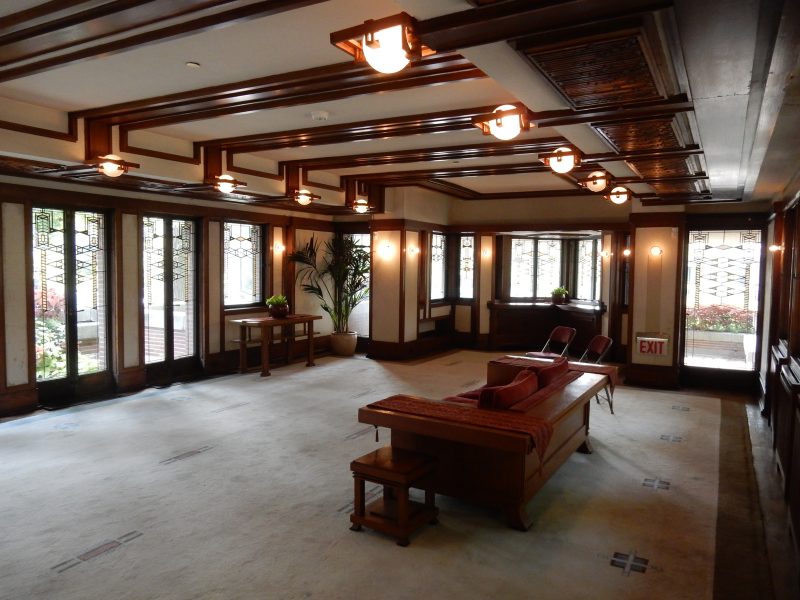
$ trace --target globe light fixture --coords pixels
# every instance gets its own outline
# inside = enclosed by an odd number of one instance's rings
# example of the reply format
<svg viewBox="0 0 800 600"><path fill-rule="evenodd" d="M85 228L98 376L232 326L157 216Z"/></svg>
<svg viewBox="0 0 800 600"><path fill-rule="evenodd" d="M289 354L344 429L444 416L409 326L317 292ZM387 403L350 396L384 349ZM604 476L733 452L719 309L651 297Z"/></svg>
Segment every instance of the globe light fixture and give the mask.
<svg viewBox="0 0 800 600"><path fill-rule="evenodd" d="M366 61L377 71L383 73L396 73L409 64L410 60L406 51L407 44L402 43L405 31L401 24L371 33L367 33L362 38L362 48Z"/></svg>
<svg viewBox="0 0 800 600"><path fill-rule="evenodd" d="M216 177L216 182L215 186L218 191L222 193L228 194L232 192L237 186L235 179L232 176L225 174Z"/></svg>
<svg viewBox="0 0 800 600"><path fill-rule="evenodd" d="M356 213L363 214L367 212L368 208L368 203L367 199L363 198L355 198L353 205L353 209Z"/></svg>
<svg viewBox="0 0 800 600"><path fill-rule="evenodd" d="M544 160L554 172L562 174L567 173L580 163L580 160L577 151L568 147L559 147Z"/></svg>
<svg viewBox="0 0 800 600"><path fill-rule="evenodd" d="M661 256L663 253L663 249L656 245L651 247L649 251L652 256L657 257Z"/></svg>
<svg viewBox="0 0 800 600"><path fill-rule="evenodd" d="M588 179L583 182L584 187L589 190L596 193L604 191L608 185L608 174L604 171L595 171L590 173Z"/></svg>
<svg viewBox="0 0 800 600"><path fill-rule="evenodd" d="M618 186L613 188L607 197L612 203L619 205L624 204L630 198L630 193L628 189L623 186Z"/></svg>
<svg viewBox="0 0 800 600"><path fill-rule="evenodd" d="M630 248L625 248L622 253L624 257L630 257L630 256L632 252Z"/></svg>
<svg viewBox="0 0 800 600"><path fill-rule="evenodd" d="M113 154L109 154L100 157L101 162L98 166L98 170L104 175L110 177L115 178L120 176L128 170L120 156Z"/></svg>
<svg viewBox="0 0 800 600"><path fill-rule="evenodd" d="M319 199L320 196L313 194L309 191L305 189L302 189L295 191L294 196L295 201L302 206L306 206L310 204L314 199Z"/></svg>

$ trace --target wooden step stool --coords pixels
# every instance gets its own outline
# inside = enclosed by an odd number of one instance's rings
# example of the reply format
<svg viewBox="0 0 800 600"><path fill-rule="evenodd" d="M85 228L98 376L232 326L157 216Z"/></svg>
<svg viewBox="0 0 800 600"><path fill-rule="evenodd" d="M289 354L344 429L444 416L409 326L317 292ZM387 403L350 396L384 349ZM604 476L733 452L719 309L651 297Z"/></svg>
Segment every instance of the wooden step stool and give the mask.
<svg viewBox="0 0 800 600"><path fill-rule="evenodd" d="M438 510L435 506L435 494L431 491L425 491L425 504L409 501L409 488L436 468L436 459L411 451L396 449L386 446L363 456L351 462L350 466L354 479L354 511L350 517L352 530L359 531L364 526L395 537L399 546L408 546L410 534L427 523L437 523ZM365 480L376 483L384 486L384 496L365 506Z"/></svg>

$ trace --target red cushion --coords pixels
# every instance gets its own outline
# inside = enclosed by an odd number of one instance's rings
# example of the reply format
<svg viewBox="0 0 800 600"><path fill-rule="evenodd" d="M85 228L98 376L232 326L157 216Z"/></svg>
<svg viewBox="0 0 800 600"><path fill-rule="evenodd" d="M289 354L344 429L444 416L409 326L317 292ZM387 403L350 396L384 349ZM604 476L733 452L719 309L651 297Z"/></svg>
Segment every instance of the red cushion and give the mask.
<svg viewBox="0 0 800 600"><path fill-rule="evenodd" d="M494 396L495 392L503 386L484 386L480 391L478 403L478 408L490 408L493 406Z"/></svg>
<svg viewBox="0 0 800 600"><path fill-rule="evenodd" d="M458 395L458 396L477 400L480 396L481 392L484 388L477 388L477 389L461 392Z"/></svg>
<svg viewBox="0 0 800 600"><path fill-rule="evenodd" d="M568 363L566 357L562 357L559 359L554 360L553 364L540 370L538 375L539 379L539 383L541 387L545 387L561 376L568 372Z"/></svg>
<svg viewBox="0 0 800 600"><path fill-rule="evenodd" d="M537 374L533 372L526 371L519 374L512 383L501 387L494 393L492 407L506 409L523 400L535 393L539 387Z"/></svg>

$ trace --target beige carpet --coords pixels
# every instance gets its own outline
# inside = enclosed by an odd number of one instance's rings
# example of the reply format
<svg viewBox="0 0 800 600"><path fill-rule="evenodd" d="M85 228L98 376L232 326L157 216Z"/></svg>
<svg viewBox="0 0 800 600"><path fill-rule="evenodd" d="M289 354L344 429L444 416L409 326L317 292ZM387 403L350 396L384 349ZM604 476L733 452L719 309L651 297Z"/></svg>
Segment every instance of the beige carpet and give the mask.
<svg viewBox="0 0 800 600"><path fill-rule="evenodd" d="M373 428L356 422L357 407L399 391L434 397L477 386L485 377L485 362L499 354L463 351L412 364L382 363L359 357L349 359L322 358L313 369L298 364L273 370L273 376L235 375L136 394L129 397L0 423L0 524L0 598L4 600L177 599L410 598L419 596L448 599L712 598L717 504L720 399L620 387L612 416L606 404L592 404L592 455L574 455L528 506L535 524L527 534L508 529L497 512L439 496L440 524L422 529L405 549L373 531L350 532L348 517L353 501L348 461L376 447ZM381 430L381 445L389 442L388 432Z"/></svg>

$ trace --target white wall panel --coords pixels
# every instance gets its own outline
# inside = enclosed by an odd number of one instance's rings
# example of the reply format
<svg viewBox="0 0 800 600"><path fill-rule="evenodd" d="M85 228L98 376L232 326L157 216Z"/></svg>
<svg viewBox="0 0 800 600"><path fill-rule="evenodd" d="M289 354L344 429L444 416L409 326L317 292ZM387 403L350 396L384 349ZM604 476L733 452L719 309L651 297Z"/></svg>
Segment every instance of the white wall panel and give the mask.
<svg viewBox="0 0 800 600"><path fill-rule="evenodd" d="M373 272L372 337L373 341L394 342L399 342L400 282L400 231L378 231L373 234Z"/></svg>
<svg viewBox="0 0 800 600"><path fill-rule="evenodd" d="M405 272L404 317L404 341L414 341L417 337L417 329L418 313L417 306L418 284L420 256L419 247L419 233L414 231L406 231Z"/></svg>

